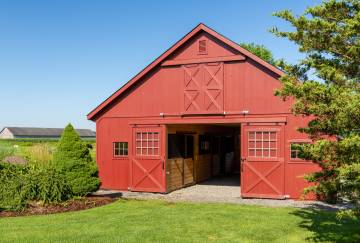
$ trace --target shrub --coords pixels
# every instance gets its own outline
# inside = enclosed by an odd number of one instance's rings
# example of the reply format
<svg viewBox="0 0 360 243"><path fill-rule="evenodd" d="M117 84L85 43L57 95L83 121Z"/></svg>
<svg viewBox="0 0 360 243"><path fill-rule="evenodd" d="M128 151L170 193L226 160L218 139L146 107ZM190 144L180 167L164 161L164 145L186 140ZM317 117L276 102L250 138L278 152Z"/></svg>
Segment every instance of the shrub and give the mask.
<svg viewBox="0 0 360 243"><path fill-rule="evenodd" d="M40 168L31 170L27 177L26 185L28 188L26 197L31 200L41 201L45 203L56 202L61 202L71 198L72 196L72 192L70 186L68 185L64 174L61 173L50 167L51 168Z"/></svg>
<svg viewBox="0 0 360 243"><path fill-rule="evenodd" d="M100 184L100 182L97 176L98 171L97 168L96 163L92 160L89 149L86 144L82 141L77 133L70 123L64 130L58 145L57 149L54 154L53 160L53 164L56 169L64 173L74 195L79 196L83 196L97 190Z"/></svg>
<svg viewBox="0 0 360 243"><path fill-rule="evenodd" d="M28 167L23 166L19 165L4 163L0 163L0 211L5 209L6 210L19 210L23 208L26 204L26 200L27 190L25 186L27 181L26 176L28 172Z"/></svg>
<svg viewBox="0 0 360 243"><path fill-rule="evenodd" d="M72 197L72 192L70 187L67 183L64 175L51 168L43 168L33 167L4 163L0 163L0 210L7 210L18 211L24 208L30 200L39 200L45 203L56 202L60 202L68 199Z"/></svg>

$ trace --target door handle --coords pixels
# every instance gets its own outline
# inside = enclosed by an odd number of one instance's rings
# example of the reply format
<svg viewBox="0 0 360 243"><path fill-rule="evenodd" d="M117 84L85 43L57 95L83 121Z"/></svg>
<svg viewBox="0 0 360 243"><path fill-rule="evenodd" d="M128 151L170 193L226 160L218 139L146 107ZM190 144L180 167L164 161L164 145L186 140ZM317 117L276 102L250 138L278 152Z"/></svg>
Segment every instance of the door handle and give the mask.
<svg viewBox="0 0 360 243"><path fill-rule="evenodd" d="M245 160L246 162L246 157L242 157L241 159L240 168L241 172L243 172L243 167Z"/></svg>

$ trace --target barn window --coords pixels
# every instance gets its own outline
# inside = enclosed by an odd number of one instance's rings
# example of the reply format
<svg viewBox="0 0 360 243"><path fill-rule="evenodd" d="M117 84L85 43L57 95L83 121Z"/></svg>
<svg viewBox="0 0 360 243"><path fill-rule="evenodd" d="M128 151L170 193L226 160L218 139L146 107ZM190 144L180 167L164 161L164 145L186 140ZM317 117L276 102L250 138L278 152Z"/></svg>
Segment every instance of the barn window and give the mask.
<svg viewBox="0 0 360 243"><path fill-rule="evenodd" d="M201 40L197 43L199 43L199 47L198 45L199 49L198 47L199 54L207 54L207 44L206 40Z"/></svg>
<svg viewBox="0 0 360 243"><path fill-rule="evenodd" d="M159 154L159 133L157 132L136 132L136 155L145 156L158 156Z"/></svg>
<svg viewBox="0 0 360 243"><path fill-rule="evenodd" d="M293 159L303 159L299 157L300 149L299 150L298 145L304 144L303 142L299 143L301 142L297 142L295 143L291 143L290 148L290 158Z"/></svg>
<svg viewBox="0 0 360 243"><path fill-rule="evenodd" d="M277 132L273 131L252 131L248 132L248 157L269 158L276 158L277 156Z"/></svg>
<svg viewBox="0 0 360 243"><path fill-rule="evenodd" d="M115 157L126 156L128 155L128 142L114 142L113 145L113 153Z"/></svg>

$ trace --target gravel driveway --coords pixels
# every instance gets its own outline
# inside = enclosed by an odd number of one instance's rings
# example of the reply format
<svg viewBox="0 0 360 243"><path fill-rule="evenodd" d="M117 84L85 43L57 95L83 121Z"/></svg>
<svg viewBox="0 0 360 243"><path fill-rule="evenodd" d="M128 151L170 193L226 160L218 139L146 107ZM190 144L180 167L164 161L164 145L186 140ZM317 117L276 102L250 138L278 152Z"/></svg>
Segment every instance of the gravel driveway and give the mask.
<svg viewBox="0 0 360 243"><path fill-rule="evenodd" d="M240 197L240 189L238 180L230 177L225 178L213 178L207 181L191 186L177 190L167 194L138 192L122 191L123 192L108 190L100 190L94 194L103 195L111 194L118 195L123 198L132 199L140 199L144 200L151 199L158 199L173 202L181 201L190 202L219 203L245 204L250 205L255 205L279 207L315 208L332 210L336 210L347 207L347 205L333 205L317 201L309 201L293 200L289 199L285 200L261 199L244 199Z"/></svg>

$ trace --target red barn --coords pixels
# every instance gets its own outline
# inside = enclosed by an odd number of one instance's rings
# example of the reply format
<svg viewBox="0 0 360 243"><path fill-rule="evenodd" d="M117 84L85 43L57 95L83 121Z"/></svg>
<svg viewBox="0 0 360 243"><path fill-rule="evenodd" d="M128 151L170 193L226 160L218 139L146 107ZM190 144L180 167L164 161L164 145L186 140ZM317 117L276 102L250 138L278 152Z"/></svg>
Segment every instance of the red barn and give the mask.
<svg viewBox="0 0 360 243"><path fill-rule="evenodd" d="M284 102L274 95L274 90L280 87L279 77L284 74L280 70L244 49L237 44L204 25L200 24L97 107L88 115L88 119L96 122L97 152L97 160L102 188L124 190L165 193L218 176L236 175L239 186L239 196L262 198L298 198L306 184L302 176L317 169L315 164L297 158L297 151L292 144L310 142L305 135L297 132L297 128L306 124L306 120L293 116L290 112L291 102Z"/></svg>

